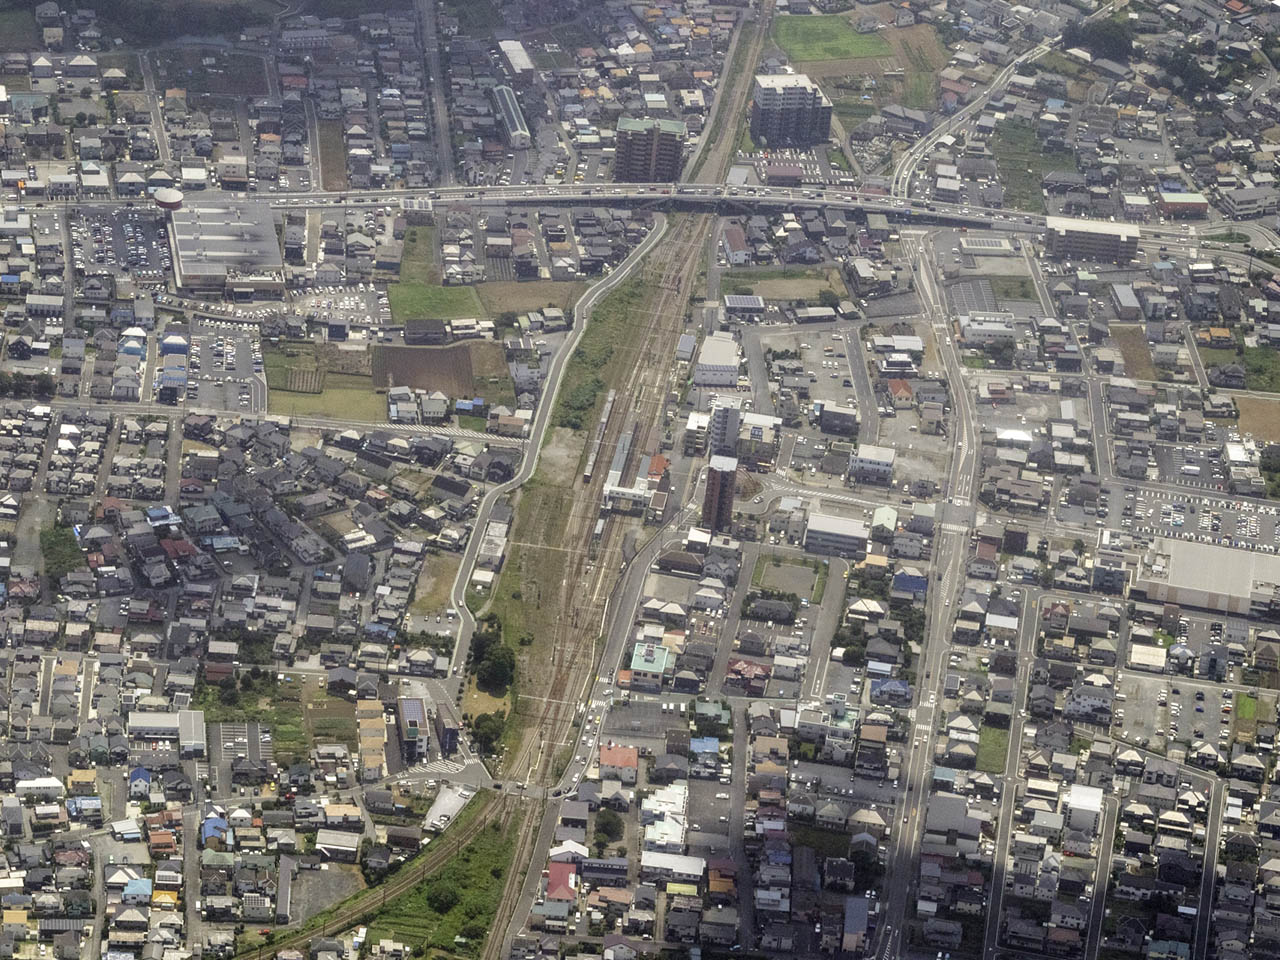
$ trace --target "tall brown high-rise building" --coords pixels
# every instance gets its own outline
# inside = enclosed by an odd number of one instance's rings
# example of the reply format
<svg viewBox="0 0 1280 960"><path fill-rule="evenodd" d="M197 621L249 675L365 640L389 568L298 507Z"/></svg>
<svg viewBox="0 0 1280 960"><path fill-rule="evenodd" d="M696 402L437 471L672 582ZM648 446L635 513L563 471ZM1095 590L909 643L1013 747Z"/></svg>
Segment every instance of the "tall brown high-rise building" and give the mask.
<svg viewBox="0 0 1280 960"><path fill-rule="evenodd" d="M668 119L636 119L623 117L617 121L616 130L614 180L621 182L675 182L681 174L686 128L682 122Z"/></svg>
<svg viewBox="0 0 1280 960"><path fill-rule="evenodd" d="M732 522L738 461L734 458L725 456L711 456L707 477L702 516L702 525L715 533L730 529Z"/></svg>

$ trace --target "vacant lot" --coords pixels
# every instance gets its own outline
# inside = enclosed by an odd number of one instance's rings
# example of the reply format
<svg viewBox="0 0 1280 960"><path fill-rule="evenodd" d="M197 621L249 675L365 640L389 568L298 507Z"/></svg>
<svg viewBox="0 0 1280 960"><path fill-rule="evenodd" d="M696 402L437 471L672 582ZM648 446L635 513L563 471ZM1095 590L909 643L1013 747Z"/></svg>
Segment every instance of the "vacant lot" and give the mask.
<svg viewBox="0 0 1280 960"><path fill-rule="evenodd" d="M726 294L740 294L760 296L767 300L816 300L823 289L830 289L842 298L848 296L837 267L822 268L755 268L735 269L723 274L721 282L722 292Z"/></svg>
<svg viewBox="0 0 1280 960"><path fill-rule="evenodd" d="M1005 121L997 125L990 146L998 166L999 177L1006 190L1005 203L1007 207L1033 213L1045 213L1045 208L1041 184L1044 176L1053 171L1075 169L1075 158L1070 152L1047 150L1040 142L1032 128L1012 121Z"/></svg>
<svg viewBox="0 0 1280 960"><path fill-rule="evenodd" d="M1030 276L1004 276L998 275L980 278L987 280L991 287L993 295L1000 301L1010 300L1033 301L1037 300L1034 282Z"/></svg>
<svg viewBox="0 0 1280 960"><path fill-rule="evenodd" d="M0 50L28 52L41 47L40 34L33 14L30 9L17 8L6 5L0 8Z"/></svg>
<svg viewBox="0 0 1280 960"><path fill-rule="evenodd" d="M559 307L567 312L585 292L588 284L578 281L562 281L541 280L537 281L508 281L488 282L479 285L475 288L485 312L493 318L507 312L524 313L550 306Z"/></svg>
<svg viewBox="0 0 1280 960"><path fill-rule="evenodd" d="M402 281L388 286L388 295L394 322L401 323L414 318L426 318L453 319L483 317L485 313L475 289L469 286L448 286L409 281Z"/></svg>
<svg viewBox="0 0 1280 960"><path fill-rule="evenodd" d="M492 404L513 405L515 400L514 387L505 359L502 345L492 341L472 341L443 347L376 346L373 355L373 382L383 387L404 386L442 392L454 399L482 396Z"/></svg>
<svg viewBox="0 0 1280 960"><path fill-rule="evenodd" d="M471 345L464 342L441 347L424 347L376 345L373 352L373 382L385 387L396 386L409 386L417 389L440 390L453 399L475 396Z"/></svg>
<svg viewBox="0 0 1280 960"><path fill-rule="evenodd" d="M356 745L357 729L353 703L342 698L331 696L322 687L307 687L305 703L305 716L306 726L311 743L343 743L354 749Z"/></svg>
<svg viewBox="0 0 1280 960"><path fill-rule="evenodd" d="M247 54L229 53L213 48L183 48L168 49L155 55L160 80L164 86L176 86L184 88L191 93L208 93L238 97L264 95L269 92L263 61L260 57ZM210 67L201 62L207 57L214 57L217 62Z"/></svg>
<svg viewBox="0 0 1280 960"><path fill-rule="evenodd" d="M802 561L797 562L792 560L782 561L778 558L762 556L759 560L752 581L753 587L758 586L784 593L793 593L798 596L808 598L812 596L816 580L815 572L810 564Z"/></svg>
<svg viewBox="0 0 1280 960"><path fill-rule="evenodd" d="M424 616L441 612L450 605L450 593L462 558L456 553L429 554L420 572L416 587L414 599L410 609L414 612Z"/></svg>
<svg viewBox="0 0 1280 960"><path fill-rule="evenodd" d="M984 725L979 730L980 739L977 760L977 769L984 772L995 774L1004 772L1008 753L1009 739L1009 731L1001 728Z"/></svg>
<svg viewBox="0 0 1280 960"><path fill-rule="evenodd" d="M810 16L783 15L776 18L774 32L775 40L792 61L802 62L859 59L886 56L892 52L889 44L877 33L859 34L851 24L848 15Z"/></svg>
<svg viewBox="0 0 1280 960"><path fill-rule="evenodd" d="M1280 401L1257 397L1239 395L1234 398L1240 415L1237 422L1241 434L1250 433L1256 440L1271 442L1280 442Z"/></svg>
<svg viewBox="0 0 1280 960"><path fill-rule="evenodd" d="M318 136L323 190L339 191L346 189L348 184L345 144L342 121L320 120L318 126Z"/></svg>
<svg viewBox="0 0 1280 960"><path fill-rule="evenodd" d="M1113 324L1110 328L1110 335L1115 340L1124 360L1126 375L1133 378L1143 380L1155 380L1157 375L1146 339L1144 329L1141 325L1125 325Z"/></svg>
<svg viewBox="0 0 1280 960"><path fill-rule="evenodd" d="M437 232L435 226L421 226L406 229L400 273L400 282L420 283L427 285L439 285L441 278L436 243Z"/></svg>
<svg viewBox="0 0 1280 960"><path fill-rule="evenodd" d="M319 393L300 393L278 390L270 390L268 408L270 413L288 416L309 416L369 422L384 422L387 416L386 398L374 391L371 377L329 373L325 378L324 389Z"/></svg>

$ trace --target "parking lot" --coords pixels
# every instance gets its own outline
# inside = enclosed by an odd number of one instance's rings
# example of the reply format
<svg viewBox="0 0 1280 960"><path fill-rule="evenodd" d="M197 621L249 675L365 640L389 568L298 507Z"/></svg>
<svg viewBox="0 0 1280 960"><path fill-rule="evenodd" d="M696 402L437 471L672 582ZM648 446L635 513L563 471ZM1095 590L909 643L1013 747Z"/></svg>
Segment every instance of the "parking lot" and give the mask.
<svg viewBox="0 0 1280 960"><path fill-rule="evenodd" d="M211 762L216 771L217 795L227 795L245 789L232 785L231 762L241 755L251 761L260 761L270 765L274 760L274 754L271 730L257 723L258 722L227 722L210 725Z"/></svg>
<svg viewBox="0 0 1280 960"><path fill-rule="evenodd" d="M391 315L387 295L374 289L373 285L361 283L352 286L319 288L308 288L294 298L294 313L325 326L332 321L344 321L351 327L368 328L390 323Z"/></svg>
<svg viewBox="0 0 1280 960"><path fill-rule="evenodd" d="M1217 449L1183 444L1153 444L1160 482L1204 490L1220 491L1224 489L1226 478L1220 459L1216 456Z"/></svg>
<svg viewBox="0 0 1280 960"><path fill-rule="evenodd" d="M1272 553L1280 551L1280 526L1277 522L1277 506L1252 500L1200 494L1172 495L1157 493L1133 485L1112 487L1111 507L1122 504L1119 510L1109 514L1110 525L1139 535L1186 539Z"/></svg>
<svg viewBox="0 0 1280 960"><path fill-rule="evenodd" d="M90 272L97 268L130 275L143 282L159 282L164 280L173 265L163 221L138 209L123 209L110 213L76 217L72 224L72 255L77 269L82 272Z"/></svg>
<svg viewBox="0 0 1280 960"><path fill-rule="evenodd" d="M261 348L256 331L241 324L211 321L193 323L189 357L189 379L186 396L187 403L192 406L246 412L253 412L265 405L265 390L261 389L263 370Z"/></svg>
<svg viewBox="0 0 1280 960"><path fill-rule="evenodd" d="M1210 685L1195 680L1118 670L1117 675L1114 731L1123 741L1161 752L1171 748L1193 749L1206 742L1226 755L1235 729L1235 688Z"/></svg>

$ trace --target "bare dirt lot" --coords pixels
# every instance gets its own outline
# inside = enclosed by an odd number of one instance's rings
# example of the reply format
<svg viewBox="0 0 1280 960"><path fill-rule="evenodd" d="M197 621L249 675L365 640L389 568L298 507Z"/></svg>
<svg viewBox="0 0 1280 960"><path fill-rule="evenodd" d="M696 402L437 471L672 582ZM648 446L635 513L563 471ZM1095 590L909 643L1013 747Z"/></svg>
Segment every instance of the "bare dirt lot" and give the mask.
<svg viewBox="0 0 1280 960"><path fill-rule="evenodd" d="M444 347L378 346L373 351L373 379L375 383L390 386L408 386L418 389L439 390L451 397L468 397L473 395L474 377L471 348L465 342Z"/></svg>
<svg viewBox="0 0 1280 960"><path fill-rule="evenodd" d="M1237 395L1235 399L1239 412L1238 427L1241 433L1251 433L1255 439L1272 442L1280 442L1280 401L1251 396Z"/></svg>
<svg viewBox="0 0 1280 960"><path fill-rule="evenodd" d="M500 342L478 340L441 347L418 347L391 345L378 345L373 352L373 383L391 386L405 386L432 391L438 390L453 398L467 398L479 395L496 404L514 405L514 390Z"/></svg>
<svg viewBox="0 0 1280 960"><path fill-rule="evenodd" d="M586 282L545 280L541 281L497 281L480 284L476 288L481 302L490 316L496 317L505 312L522 313L552 305L568 311L585 290L587 286Z"/></svg>
<svg viewBox="0 0 1280 960"><path fill-rule="evenodd" d="M1115 340L1124 360L1126 375L1132 378L1144 380L1155 380L1156 373L1143 328L1139 325L1131 325L1111 324L1110 329L1110 336Z"/></svg>

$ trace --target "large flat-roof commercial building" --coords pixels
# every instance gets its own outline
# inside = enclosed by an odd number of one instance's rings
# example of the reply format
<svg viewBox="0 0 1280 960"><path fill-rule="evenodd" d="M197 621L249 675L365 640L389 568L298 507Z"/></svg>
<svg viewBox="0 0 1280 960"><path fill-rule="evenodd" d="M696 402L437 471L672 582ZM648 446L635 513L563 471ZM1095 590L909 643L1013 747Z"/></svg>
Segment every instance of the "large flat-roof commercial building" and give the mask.
<svg viewBox="0 0 1280 960"><path fill-rule="evenodd" d="M750 133L756 143L771 146L807 146L827 140L830 136L832 104L817 84L804 74L756 75L751 112Z"/></svg>
<svg viewBox="0 0 1280 960"><path fill-rule="evenodd" d="M804 538L804 547L807 551L820 554L853 556L866 550L867 542L870 532L866 522L856 519L811 512L807 521Z"/></svg>
<svg viewBox="0 0 1280 960"><path fill-rule="evenodd" d="M524 45L519 40L501 40L498 45L506 67L513 79L521 83L530 81L535 73L535 66Z"/></svg>
<svg viewBox="0 0 1280 960"><path fill-rule="evenodd" d="M680 178L687 127L683 122L670 119L637 119L622 117L616 123L614 179L620 182L674 182Z"/></svg>
<svg viewBox="0 0 1280 960"><path fill-rule="evenodd" d="M505 141L512 149L527 149L531 144L531 136L516 96L511 87L502 85L491 88L491 94Z"/></svg>
<svg viewBox="0 0 1280 960"><path fill-rule="evenodd" d="M1235 615L1274 619L1280 618L1280 556L1211 544L1156 538L1140 560L1130 595L1140 595L1153 602L1170 603Z"/></svg>
<svg viewBox="0 0 1280 960"><path fill-rule="evenodd" d="M248 299L255 296L278 296L284 291L283 257L272 211L267 203L187 206L170 213L171 246L175 252L174 269L177 287L192 291L218 291L233 299Z"/></svg>
<svg viewBox="0 0 1280 960"><path fill-rule="evenodd" d="M1049 251L1058 256L1101 262L1127 263L1136 257L1140 231L1136 225L1105 221L1049 216L1046 220L1046 245Z"/></svg>
<svg viewBox="0 0 1280 960"><path fill-rule="evenodd" d="M736 386L739 372L739 345L729 333L714 333L705 338L699 350L695 367L693 381L697 386Z"/></svg>
<svg viewBox="0 0 1280 960"><path fill-rule="evenodd" d="M896 452L893 448L860 442L850 456L850 476L857 482L891 483Z"/></svg>
<svg viewBox="0 0 1280 960"><path fill-rule="evenodd" d="M133 710L128 717L128 734L131 740L150 741L177 741L181 757L204 757L206 750L206 726L203 710L153 711Z"/></svg>
<svg viewBox="0 0 1280 960"><path fill-rule="evenodd" d="M205 718L203 710L179 710L178 715L178 729L179 751L181 757L203 758L206 754L207 735Z"/></svg>

